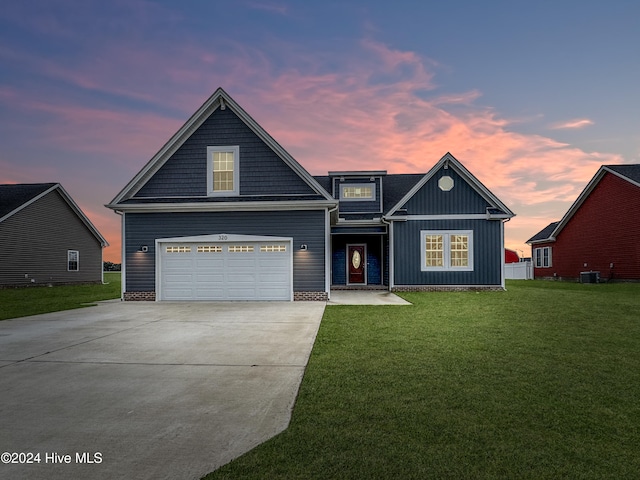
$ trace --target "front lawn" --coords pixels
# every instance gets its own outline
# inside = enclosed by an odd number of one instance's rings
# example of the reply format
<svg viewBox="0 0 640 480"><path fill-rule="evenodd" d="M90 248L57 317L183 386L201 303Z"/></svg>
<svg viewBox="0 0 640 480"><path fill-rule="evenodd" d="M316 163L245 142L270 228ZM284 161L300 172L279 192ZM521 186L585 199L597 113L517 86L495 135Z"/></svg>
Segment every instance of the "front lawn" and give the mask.
<svg viewBox="0 0 640 480"><path fill-rule="evenodd" d="M98 284L58 286L49 287L41 286L0 289L0 320L84 307L97 301L120 298L121 292L121 283L120 272L104 272L104 284Z"/></svg>
<svg viewBox="0 0 640 480"><path fill-rule="evenodd" d="M328 306L300 390L290 427L283 433L206 477L210 479L442 479L508 478L547 479L638 478L640 464L640 284L587 285L536 281L509 281L507 292L403 293L413 306Z"/></svg>

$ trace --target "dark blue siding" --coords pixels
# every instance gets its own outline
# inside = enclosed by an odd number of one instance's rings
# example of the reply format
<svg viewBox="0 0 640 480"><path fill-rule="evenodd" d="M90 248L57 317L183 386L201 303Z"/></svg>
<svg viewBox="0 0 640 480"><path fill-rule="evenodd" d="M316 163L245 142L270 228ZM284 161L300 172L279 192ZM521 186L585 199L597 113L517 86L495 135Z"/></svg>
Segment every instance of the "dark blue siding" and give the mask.
<svg viewBox="0 0 640 480"><path fill-rule="evenodd" d="M381 285L383 276L382 236L376 235L334 235L332 238L332 285L346 285L347 281L346 264L347 266L346 254L347 244L366 244L366 259L367 285Z"/></svg>
<svg viewBox="0 0 640 480"><path fill-rule="evenodd" d="M442 168L406 203L404 207L410 215L428 214L432 215L453 214L484 214L489 204L479 193L451 168L446 170ZM442 191L438 186L438 180L445 175L450 176L454 181L454 185L453 189L447 192Z"/></svg>
<svg viewBox="0 0 640 480"><path fill-rule="evenodd" d="M502 259L501 235L502 223L498 221L476 220L437 220L435 221L417 221L395 222L393 228L395 257L394 262L394 285L501 285ZM421 271L421 249L420 234L421 230L473 230L473 245L474 271L458 272L447 271L439 272L427 272Z"/></svg>
<svg viewBox="0 0 640 480"><path fill-rule="evenodd" d="M183 197L207 195L207 146L239 146L240 164L240 195L291 194L315 194L312 188L304 181L286 164L241 120L228 108L224 110L218 109L194 132L140 190L135 196L140 197Z"/></svg>
<svg viewBox="0 0 640 480"><path fill-rule="evenodd" d="M314 211L272 212L198 212L176 213L125 213L126 259L126 291L155 291L155 239L166 238L224 233L229 234L262 235L293 237L293 285L294 291L325 291L325 213L323 209ZM138 251L141 245L147 245L150 250L145 253ZM308 251L299 251L300 244L308 245Z"/></svg>
<svg viewBox="0 0 640 480"><path fill-rule="evenodd" d="M345 184L360 184L365 185L374 184L375 192L375 199L371 201L362 200L354 201L340 201L340 213L376 213L382 211L382 204L381 179L378 177L374 177L374 182L371 182L370 177L362 178L352 178L346 177L344 182L340 181L340 177L333 179L334 198L340 199L340 185Z"/></svg>

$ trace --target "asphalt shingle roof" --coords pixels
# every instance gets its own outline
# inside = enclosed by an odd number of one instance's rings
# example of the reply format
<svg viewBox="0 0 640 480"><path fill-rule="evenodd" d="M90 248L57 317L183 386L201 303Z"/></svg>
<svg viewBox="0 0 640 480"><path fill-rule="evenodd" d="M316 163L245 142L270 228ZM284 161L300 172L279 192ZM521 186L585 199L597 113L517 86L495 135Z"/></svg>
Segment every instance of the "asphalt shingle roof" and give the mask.
<svg viewBox="0 0 640 480"><path fill-rule="evenodd" d="M0 219L55 185L57 183L40 183L38 184L4 184L0 185Z"/></svg>
<svg viewBox="0 0 640 480"><path fill-rule="evenodd" d="M619 174L624 176L633 181L640 184L640 164L634 164L632 165L606 165L606 167L614 171Z"/></svg>
<svg viewBox="0 0 640 480"><path fill-rule="evenodd" d="M559 223L559 221L555 221L557 222L553 222L548 225L542 230L529 239L526 243L532 242L535 241L548 239L551 234L556 227Z"/></svg>

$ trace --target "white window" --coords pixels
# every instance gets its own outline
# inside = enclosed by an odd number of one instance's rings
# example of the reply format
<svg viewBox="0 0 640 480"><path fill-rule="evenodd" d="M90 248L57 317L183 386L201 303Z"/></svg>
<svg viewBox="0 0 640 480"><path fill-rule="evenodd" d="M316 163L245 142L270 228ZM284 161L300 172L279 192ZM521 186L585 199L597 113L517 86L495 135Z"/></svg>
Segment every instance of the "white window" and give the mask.
<svg viewBox="0 0 640 480"><path fill-rule="evenodd" d="M534 248L534 259L536 268L548 268L552 266L552 262L551 247L543 247L539 248Z"/></svg>
<svg viewBox="0 0 640 480"><path fill-rule="evenodd" d="M221 253L222 251L222 246L214 245L204 245L202 246L197 246L197 253Z"/></svg>
<svg viewBox="0 0 640 480"><path fill-rule="evenodd" d="M233 253L250 253L254 251L254 246L252 245L230 245L228 248L228 252Z"/></svg>
<svg viewBox="0 0 640 480"><path fill-rule="evenodd" d="M421 271L473 271L473 231L421 231Z"/></svg>
<svg viewBox="0 0 640 480"><path fill-rule="evenodd" d="M68 271L79 271L79 251L73 250L68 250L67 255Z"/></svg>
<svg viewBox="0 0 640 480"><path fill-rule="evenodd" d="M340 184L340 199L350 201L375 200L375 184Z"/></svg>
<svg viewBox="0 0 640 480"><path fill-rule="evenodd" d="M166 249L166 253L190 253L191 251L191 247L189 246L167 246Z"/></svg>
<svg viewBox="0 0 640 480"><path fill-rule="evenodd" d="M211 146L207 148L207 193L209 196L238 195L239 191L239 146Z"/></svg>
<svg viewBox="0 0 640 480"><path fill-rule="evenodd" d="M261 245L260 250L262 252L286 252L286 245Z"/></svg>

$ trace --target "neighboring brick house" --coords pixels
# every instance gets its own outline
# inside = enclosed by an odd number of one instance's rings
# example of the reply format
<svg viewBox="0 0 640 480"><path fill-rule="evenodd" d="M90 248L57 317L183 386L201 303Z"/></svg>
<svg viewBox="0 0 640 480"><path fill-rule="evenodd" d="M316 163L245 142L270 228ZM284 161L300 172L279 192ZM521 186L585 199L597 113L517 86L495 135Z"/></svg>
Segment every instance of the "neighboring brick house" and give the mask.
<svg viewBox="0 0 640 480"><path fill-rule="evenodd" d="M13 286L86 283L99 283L103 281L103 249L108 243L59 183L39 183L37 184L8 184L0 185L0 286Z"/></svg>
<svg viewBox="0 0 640 480"><path fill-rule="evenodd" d="M589 183L561 220L550 224L527 241L531 245L535 278L550 278L570 280L579 280L582 272L599 272L600 280L617 280L636 281L640 280L640 165L603 165Z"/></svg>
<svg viewBox="0 0 640 480"><path fill-rule="evenodd" d="M380 288L389 290L440 289L504 289L504 222L515 215L448 152L425 174L389 175L385 170L329 172L328 176L312 176L223 90L219 88L129 183L107 206L122 215L123 248L122 269L123 299L130 300L327 300L332 288Z"/></svg>

